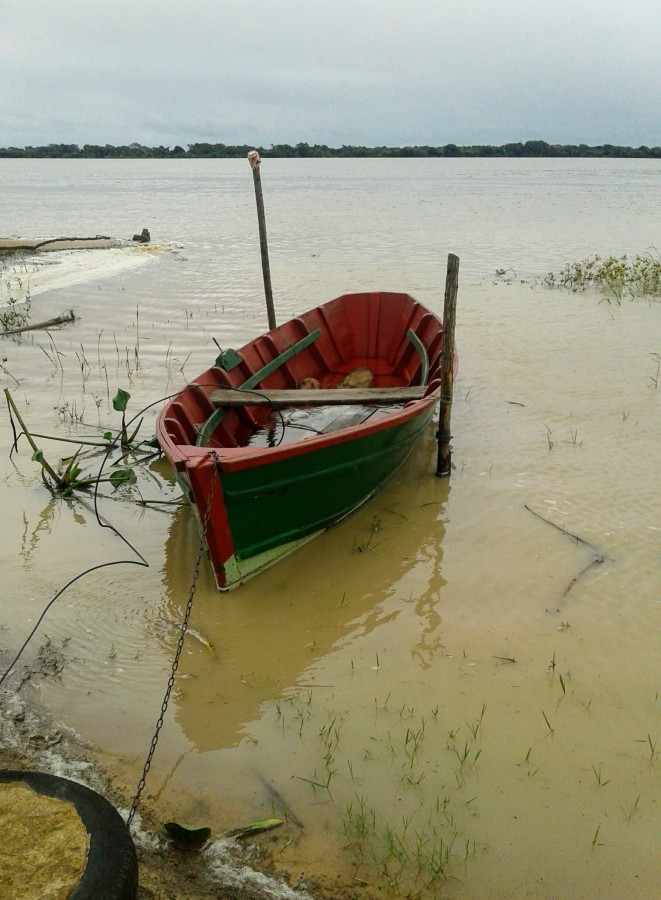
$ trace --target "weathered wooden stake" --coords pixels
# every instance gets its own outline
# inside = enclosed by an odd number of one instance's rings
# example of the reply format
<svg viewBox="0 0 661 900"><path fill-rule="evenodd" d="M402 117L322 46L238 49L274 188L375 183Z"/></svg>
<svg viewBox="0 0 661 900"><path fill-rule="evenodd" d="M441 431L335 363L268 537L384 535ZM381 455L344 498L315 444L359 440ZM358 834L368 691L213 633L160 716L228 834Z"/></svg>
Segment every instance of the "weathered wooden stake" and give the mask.
<svg viewBox="0 0 661 900"><path fill-rule="evenodd" d="M267 312L269 329L276 328L276 323L271 283L264 208L260 170L261 160L257 151L253 150L247 155L252 169L254 182L258 219L263 277Z"/></svg>
<svg viewBox="0 0 661 900"><path fill-rule="evenodd" d="M439 414L439 426L437 434L438 450L436 476L447 477L451 475L451 416L453 393L455 346L454 338L458 284L459 258L453 254L448 255L443 318L443 337L441 367L441 390Z"/></svg>

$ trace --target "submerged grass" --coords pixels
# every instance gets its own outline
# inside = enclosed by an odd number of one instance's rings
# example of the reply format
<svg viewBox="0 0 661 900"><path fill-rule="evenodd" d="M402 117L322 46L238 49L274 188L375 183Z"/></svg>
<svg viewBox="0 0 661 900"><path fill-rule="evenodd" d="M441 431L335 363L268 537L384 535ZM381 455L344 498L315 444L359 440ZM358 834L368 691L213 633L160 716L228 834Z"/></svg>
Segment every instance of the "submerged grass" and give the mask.
<svg viewBox="0 0 661 900"><path fill-rule="evenodd" d="M487 704L483 702L476 715L465 719L462 725L451 731L439 718L439 706L423 712L401 698L395 702L389 691L384 700L373 698L373 713L356 743L355 725L350 736L346 732L346 715L322 702L313 701L311 693L298 692L274 704L274 712L302 748L306 744L310 752L305 765L291 777L310 786L313 804L328 804L353 856L357 874L394 896L417 898L435 896L447 877L477 851L471 823L476 815L477 764L483 752L482 735ZM468 795L463 789L470 782L473 790Z"/></svg>

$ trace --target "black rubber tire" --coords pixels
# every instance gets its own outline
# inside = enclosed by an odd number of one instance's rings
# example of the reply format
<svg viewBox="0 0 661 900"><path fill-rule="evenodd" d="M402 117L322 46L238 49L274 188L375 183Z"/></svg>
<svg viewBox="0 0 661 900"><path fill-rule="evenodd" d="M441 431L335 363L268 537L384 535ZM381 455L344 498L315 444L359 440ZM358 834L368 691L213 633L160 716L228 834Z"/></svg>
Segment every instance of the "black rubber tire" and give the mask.
<svg viewBox="0 0 661 900"><path fill-rule="evenodd" d="M67 779L40 772L0 770L0 783L23 782L39 794L73 803L90 837L90 846L87 864L83 875L70 900L136 900L138 888L138 869L136 851L128 828L115 808L99 794L82 785Z"/></svg>

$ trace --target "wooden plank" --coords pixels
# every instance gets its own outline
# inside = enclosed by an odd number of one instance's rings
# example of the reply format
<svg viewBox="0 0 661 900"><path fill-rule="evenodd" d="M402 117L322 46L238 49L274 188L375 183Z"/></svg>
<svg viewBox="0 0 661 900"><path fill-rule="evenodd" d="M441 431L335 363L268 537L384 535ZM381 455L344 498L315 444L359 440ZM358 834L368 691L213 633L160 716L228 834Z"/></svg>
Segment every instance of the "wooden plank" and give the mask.
<svg viewBox="0 0 661 900"><path fill-rule="evenodd" d="M280 390L257 389L253 391L225 389L217 389L211 393L210 398L215 405L225 407L247 405L280 408L292 406L310 406L405 403L422 398L426 390L425 386L407 387L359 388L345 388L310 390L301 389Z"/></svg>

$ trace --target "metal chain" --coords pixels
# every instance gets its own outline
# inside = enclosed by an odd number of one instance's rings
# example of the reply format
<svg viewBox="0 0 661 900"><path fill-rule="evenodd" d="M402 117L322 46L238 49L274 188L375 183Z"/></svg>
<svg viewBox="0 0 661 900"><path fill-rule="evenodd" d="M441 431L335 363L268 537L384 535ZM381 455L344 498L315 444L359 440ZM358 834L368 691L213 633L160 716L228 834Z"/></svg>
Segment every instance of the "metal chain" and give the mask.
<svg viewBox="0 0 661 900"><path fill-rule="evenodd" d="M178 667L190 616L206 540L214 489L215 477L212 477L207 505L202 525L199 545L185 612L181 625L181 630L159 716L140 780L125 824L130 827L139 804L159 738L168 706ZM218 462L216 454L212 452L213 464L213 475L218 477Z"/></svg>

